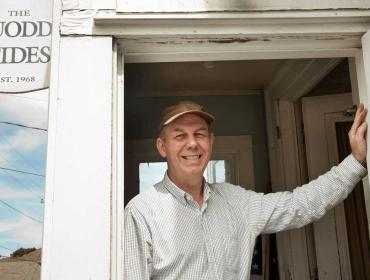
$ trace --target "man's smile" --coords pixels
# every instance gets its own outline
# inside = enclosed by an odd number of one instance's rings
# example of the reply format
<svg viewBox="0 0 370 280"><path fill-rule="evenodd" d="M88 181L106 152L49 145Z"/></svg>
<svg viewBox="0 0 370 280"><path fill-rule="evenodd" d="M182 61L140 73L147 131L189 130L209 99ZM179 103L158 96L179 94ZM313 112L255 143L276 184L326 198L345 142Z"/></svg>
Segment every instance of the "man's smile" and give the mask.
<svg viewBox="0 0 370 280"><path fill-rule="evenodd" d="M183 156L181 157L187 160L196 160L201 158L201 155L191 155L187 156Z"/></svg>

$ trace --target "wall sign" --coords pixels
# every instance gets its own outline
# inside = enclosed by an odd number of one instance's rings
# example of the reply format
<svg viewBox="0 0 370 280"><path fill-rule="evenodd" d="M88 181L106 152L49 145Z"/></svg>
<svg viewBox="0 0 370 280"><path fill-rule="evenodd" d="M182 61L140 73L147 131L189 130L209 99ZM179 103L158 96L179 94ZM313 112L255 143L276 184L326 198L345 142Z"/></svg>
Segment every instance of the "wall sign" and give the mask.
<svg viewBox="0 0 370 280"><path fill-rule="evenodd" d="M30 0L26 1L18 0L0 0L0 92L4 93L19 93L33 91L49 87L50 61L51 48L52 14L52 0Z"/></svg>

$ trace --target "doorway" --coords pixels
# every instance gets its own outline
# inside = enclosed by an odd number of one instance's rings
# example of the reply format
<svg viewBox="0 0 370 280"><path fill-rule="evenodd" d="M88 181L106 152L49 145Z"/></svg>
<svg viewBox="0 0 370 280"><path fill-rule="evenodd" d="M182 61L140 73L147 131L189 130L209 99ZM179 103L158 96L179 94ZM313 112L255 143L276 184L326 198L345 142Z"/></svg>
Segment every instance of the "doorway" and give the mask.
<svg viewBox="0 0 370 280"><path fill-rule="evenodd" d="M158 133L156 125L159 121L160 113L164 107L182 100L192 100L205 106L217 119L214 129L216 137L234 137L240 134L248 134L253 144L250 154L252 158L251 168L242 170L253 170L252 175L256 179L245 186L260 192L266 192L266 188L274 175L271 169L271 145L266 134L272 134L277 142L285 140L294 141L292 132L284 129L286 119L282 109L276 117L281 124L274 125L273 131L268 132L271 119L267 120L270 108L266 106L266 99L278 100L280 98L290 101L293 93L296 100L305 95L322 95L328 92L335 93L351 89L351 85L348 62L346 59L299 59L290 60L186 62L126 64L125 69L125 169L125 203L139 192L140 178L140 164L153 163L163 161L157 154L154 147L154 139ZM315 276L317 266L315 249L314 233L312 227L287 233L282 233L278 235L279 265L283 266L291 261L295 272L291 272L298 279L308 279ZM297 185L303 183L306 179L290 181L285 178L281 185L290 184ZM290 256L284 255L284 251L291 251ZM316 248L320 253L324 248ZM319 76L313 74L320 70ZM281 245L288 240L288 245ZM337 270L332 265L330 270ZM216 158L220 160L228 160L224 158ZM275 178L275 192L277 187Z"/></svg>

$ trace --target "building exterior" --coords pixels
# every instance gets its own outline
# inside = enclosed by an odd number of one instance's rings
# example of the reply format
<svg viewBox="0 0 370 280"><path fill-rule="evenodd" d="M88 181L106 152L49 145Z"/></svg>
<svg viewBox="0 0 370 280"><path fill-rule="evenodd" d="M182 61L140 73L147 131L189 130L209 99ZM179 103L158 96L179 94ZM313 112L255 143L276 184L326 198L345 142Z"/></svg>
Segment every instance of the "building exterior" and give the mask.
<svg viewBox="0 0 370 280"><path fill-rule="evenodd" d="M339 160L335 131L330 130L337 121L350 121L351 117L337 114L354 103L363 102L367 107L370 90L370 0L345 1L331 0L309 2L285 0L281 1L167 0L163 1L143 0L94 0L88 1L64 0L54 2L49 113L49 123L42 273L42 279L122 279L122 228L125 197L133 196L137 183L138 163L159 160L145 140L156 138L155 118L165 105L180 99L193 99L206 105L221 120L215 130L218 136L251 135L248 146L231 137L220 140L221 146L214 152L223 160L231 160L230 170L235 182L258 191L266 191L265 186L271 181L272 191L287 190L319 175ZM277 241L280 279L352 279L355 269L348 253L351 248L343 204L311 227L278 234ZM349 89L329 92L346 94L323 96L324 89L316 86L344 60L348 62ZM370 193L368 181L363 181L364 216L370 218ZM216 74L202 74L208 69L222 69ZM240 144L240 149L231 149Z"/></svg>

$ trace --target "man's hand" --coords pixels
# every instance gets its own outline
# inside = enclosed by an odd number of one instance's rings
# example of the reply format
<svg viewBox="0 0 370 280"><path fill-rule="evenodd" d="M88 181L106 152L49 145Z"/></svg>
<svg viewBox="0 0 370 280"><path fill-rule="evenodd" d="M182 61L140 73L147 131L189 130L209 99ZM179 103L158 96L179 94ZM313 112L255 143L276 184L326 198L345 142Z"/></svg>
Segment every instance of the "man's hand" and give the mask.
<svg viewBox="0 0 370 280"><path fill-rule="evenodd" d="M358 107L354 121L350 131L349 132L349 138L351 149L353 155L359 163L364 163L366 159L367 148L366 137L367 127L367 123L365 120L367 114L367 110L361 102Z"/></svg>

